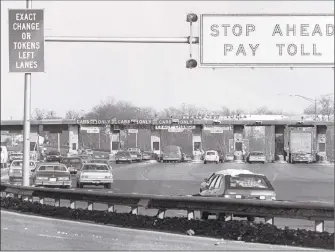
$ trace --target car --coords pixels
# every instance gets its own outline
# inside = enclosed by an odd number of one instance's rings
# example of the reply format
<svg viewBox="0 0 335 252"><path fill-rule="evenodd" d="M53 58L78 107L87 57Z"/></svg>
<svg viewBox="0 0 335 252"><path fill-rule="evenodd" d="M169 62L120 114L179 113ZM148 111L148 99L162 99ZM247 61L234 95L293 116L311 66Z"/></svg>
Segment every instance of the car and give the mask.
<svg viewBox="0 0 335 252"><path fill-rule="evenodd" d="M66 165L66 166L69 170L71 174L76 174L78 170L80 170L81 167L83 163L82 159L78 157L66 157L61 160L62 165L63 164Z"/></svg>
<svg viewBox="0 0 335 252"><path fill-rule="evenodd" d="M143 161L147 161L153 159L154 159L153 154L151 151L144 151L142 154L142 159Z"/></svg>
<svg viewBox="0 0 335 252"><path fill-rule="evenodd" d="M23 174L22 175L23 169L23 160L15 160L11 162L8 172L9 180L9 182L21 182ZM31 160L29 161L30 171L30 176L35 169L36 165L35 161Z"/></svg>
<svg viewBox="0 0 335 252"><path fill-rule="evenodd" d="M142 154L140 152L136 151L130 151L131 157L132 155L132 160L137 162L141 162L142 160Z"/></svg>
<svg viewBox="0 0 335 252"><path fill-rule="evenodd" d="M107 159L92 159L87 162L89 163L93 163L104 164L108 165L112 170L111 162Z"/></svg>
<svg viewBox="0 0 335 252"><path fill-rule="evenodd" d="M115 156L116 164L124 162L131 163L132 163L132 159L131 155L129 151L118 151Z"/></svg>
<svg viewBox="0 0 335 252"><path fill-rule="evenodd" d="M206 151L204 157L204 164L207 164L209 162L215 162L217 165L219 162L219 156L217 152L218 151L212 150L208 150L210 151Z"/></svg>
<svg viewBox="0 0 335 252"><path fill-rule="evenodd" d="M223 197L227 199L239 199L270 200L276 200L276 194L274 189L270 182L265 175L261 174L257 174L252 172L248 170L232 169L226 169L213 173L210 177L205 179L203 183L200 186L200 193L195 196L208 197ZM248 221L254 221L256 217L245 215L233 215L236 217L240 217L244 218L247 217ZM201 219L208 219L208 215L215 214L205 211L201 212ZM219 213L219 218L225 218L225 213Z"/></svg>
<svg viewBox="0 0 335 252"><path fill-rule="evenodd" d="M222 163L224 162L225 158L224 154L221 150L217 150L219 157L219 162Z"/></svg>
<svg viewBox="0 0 335 252"><path fill-rule="evenodd" d="M9 154L8 157L9 162L11 162L15 160L23 160L23 153L21 152L13 152Z"/></svg>
<svg viewBox="0 0 335 252"><path fill-rule="evenodd" d="M61 153L57 151L50 151L46 156L45 160L48 162L60 162L62 158L61 155Z"/></svg>
<svg viewBox="0 0 335 252"><path fill-rule="evenodd" d="M105 188L111 189L113 181L113 178L112 169L109 165L101 163L87 163L82 166L81 170L77 173L76 178L76 183L78 188L83 188L83 186L88 185L104 185Z"/></svg>
<svg viewBox="0 0 335 252"><path fill-rule="evenodd" d="M233 153L229 153L225 155L225 161L229 162L234 161L234 154Z"/></svg>
<svg viewBox="0 0 335 252"><path fill-rule="evenodd" d="M141 152L140 148L128 148L127 151L132 152L133 151L137 152Z"/></svg>
<svg viewBox="0 0 335 252"><path fill-rule="evenodd" d="M79 157L82 161L83 163L87 163L91 158L91 156L89 155L83 154L79 154L81 155L76 155L72 157Z"/></svg>
<svg viewBox="0 0 335 252"><path fill-rule="evenodd" d="M171 146L165 146L164 148L163 155L162 159L164 163L167 162L179 162L179 164L182 160L182 156L181 147L173 145L169 145Z"/></svg>
<svg viewBox="0 0 335 252"><path fill-rule="evenodd" d="M86 149L84 152L84 154L88 155L92 155L93 157L93 151L90 149Z"/></svg>
<svg viewBox="0 0 335 252"><path fill-rule="evenodd" d="M46 187L50 187L65 188L70 189L72 184L70 171L69 170L64 164L60 163L57 163L46 162L42 163L39 163L36 168L35 171L32 176L32 184L36 187L42 186Z"/></svg>
<svg viewBox="0 0 335 252"><path fill-rule="evenodd" d="M250 163L254 163L258 162L259 163L263 163L263 165L266 161L266 158L263 152L259 151L252 151L252 153L251 151L247 157L247 162Z"/></svg>

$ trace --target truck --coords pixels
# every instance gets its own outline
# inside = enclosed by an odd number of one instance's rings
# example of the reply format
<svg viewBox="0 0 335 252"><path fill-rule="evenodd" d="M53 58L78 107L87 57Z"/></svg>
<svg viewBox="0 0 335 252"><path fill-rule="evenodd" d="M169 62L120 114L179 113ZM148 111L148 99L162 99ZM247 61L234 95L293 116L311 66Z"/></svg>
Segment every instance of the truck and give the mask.
<svg viewBox="0 0 335 252"><path fill-rule="evenodd" d="M313 132L303 131L296 131L292 130L290 131L289 144L290 151L289 156L289 162L293 164L298 162L301 163L312 163L314 160L312 147L313 143Z"/></svg>

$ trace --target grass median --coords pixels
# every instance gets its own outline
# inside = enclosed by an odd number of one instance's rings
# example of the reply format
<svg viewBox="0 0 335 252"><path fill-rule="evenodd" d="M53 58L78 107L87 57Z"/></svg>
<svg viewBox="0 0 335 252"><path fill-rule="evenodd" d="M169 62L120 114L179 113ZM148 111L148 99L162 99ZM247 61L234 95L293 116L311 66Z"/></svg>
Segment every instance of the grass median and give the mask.
<svg viewBox="0 0 335 252"><path fill-rule="evenodd" d="M330 249L334 250L334 233L324 232L320 233L312 231L297 229L298 230L288 228L282 229L270 224L256 223L245 221L239 221L235 220L231 221L205 220L207 221L197 220L187 220L187 218L169 218L159 219L155 217L136 215L125 213L118 213L112 212L81 209L73 209L66 207L56 207L35 202L22 201L19 199L1 197L1 209L5 209L23 213L31 213L42 216L81 221L88 221L101 224L132 228L174 232L184 234L190 229L194 231L195 236L200 236L257 243L294 246L314 248Z"/></svg>

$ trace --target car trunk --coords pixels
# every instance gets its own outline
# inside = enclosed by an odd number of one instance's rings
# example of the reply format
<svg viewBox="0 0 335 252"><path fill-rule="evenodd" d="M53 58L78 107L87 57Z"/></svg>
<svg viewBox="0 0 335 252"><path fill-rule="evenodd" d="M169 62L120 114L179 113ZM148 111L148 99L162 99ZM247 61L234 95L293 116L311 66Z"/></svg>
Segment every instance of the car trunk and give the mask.
<svg viewBox="0 0 335 252"><path fill-rule="evenodd" d="M70 176L70 173L65 171L63 172L62 170L61 172L57 171L56 172L54 171L38 171L36 174L37 177L61 177Z"/></svg>
<svg viewBox="0 0 335 252"><path fill-rule="evenodd" d="M90 178L96 179L105 178L105 176L111 176L111 175L110 171L95 171L97 172L91 171L83 171L81 174L81 176L88 176Z"/></svg>
<svg viewBox="0 0 335 252"><path fill-rule="evenodd" d="M225 195L229 195L232 198L251 199L272 199L272 197L275 197L275 192L271 190L263 189L259 189L255 190L251 189L228 189L225 193Z"/></svg>

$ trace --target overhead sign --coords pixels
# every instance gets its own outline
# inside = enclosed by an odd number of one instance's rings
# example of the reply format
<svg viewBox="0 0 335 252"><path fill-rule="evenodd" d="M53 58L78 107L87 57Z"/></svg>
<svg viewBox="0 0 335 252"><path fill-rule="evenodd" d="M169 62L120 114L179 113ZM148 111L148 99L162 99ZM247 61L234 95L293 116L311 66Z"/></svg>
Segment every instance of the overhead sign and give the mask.
<svg viewBox="0 0 335 252"><path fill-rule="evenodd" d="M190 130L195 129L196 129L196 126L192 125L156 125L155 128L157 130L168 130L170 132L181 132L185 130L186 129Z"/></svg>
<svg viewBox="0 0 335 252"><path fill-rule="evenodd" d="M138 133L138 129L128 129L128 133L135 134L137 134Z"/></svg>
<svg viewBox="0 0 335 252"><path fill-rule="evenodd" d="M316 67L334 67L334 14L202 14L200 20L200 66L205 67Z"/></svg>
<svg viewBox="0 0 335 252"><path fill-rule="evenodd" d="M44 9L9 9L9 72L44 72Z"/></svg>
<svg viewBox="0 0 335 252"><path fill-rule="evenodd" d="M76 122L77 124L90 125L101 125L106 124L104 125L113 124L118 124L123 125L134 124L143 125L152 124L152 120L150 119L100 119L77 119Z"/></svg>
<svg viewBox="0 0 335 252"><path fill-rule="evenodd" d="M82 131L87 131L87 133L99 133L100 131L101 130L97 127L85 127L81 126L80 129Z"/></svg>
<svg viewBox="0 0 335 252"><path fill-rule="evenodd" d="M232 129L228 126L218 127L211 127L205 126L204 129L205 131L209 131L211 133L224 133L224 131L228 131Z"/></svg>
<svg viewBox="0 0 335 252"><path fill-rule="evenodd" d="M169 125L175 123L175 124L186 125L190 125L194 124L194 119L158 119L157 122L157 124L164 125Z"/></svg>
<svg viewBox="0 0 335 252"><path fill-rule="evenodd" d="M195 116L183 115L182 118L185 119L197 119L201 120L202 119L207 120L205 119L211 120L215 120L216 118L216 120L220 119L220 115L201 115Z"/></svg>

